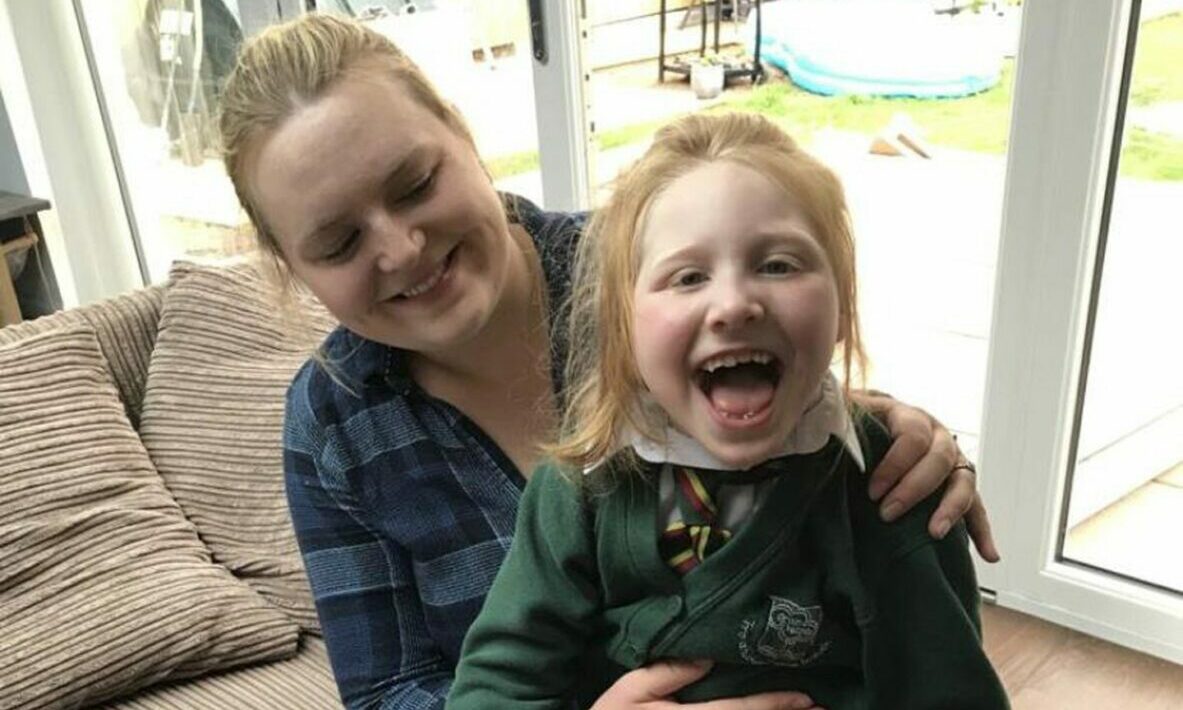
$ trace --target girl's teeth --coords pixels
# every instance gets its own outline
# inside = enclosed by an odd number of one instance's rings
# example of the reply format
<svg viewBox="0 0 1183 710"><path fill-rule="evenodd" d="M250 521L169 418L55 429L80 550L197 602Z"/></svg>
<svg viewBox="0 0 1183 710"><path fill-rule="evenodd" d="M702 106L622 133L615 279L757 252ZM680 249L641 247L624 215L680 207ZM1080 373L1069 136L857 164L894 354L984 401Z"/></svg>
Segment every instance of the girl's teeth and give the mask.
<svg viewBox="0 0 1183 710"><path fill-rule="evenodd" d="M703 369L709 372L713 372L721 367L733 367L740 363L754 362L760 364L767 364L771 362L772 358L768 353L757 352L736 356L730 355L718 357L707 362Z"/></svg>

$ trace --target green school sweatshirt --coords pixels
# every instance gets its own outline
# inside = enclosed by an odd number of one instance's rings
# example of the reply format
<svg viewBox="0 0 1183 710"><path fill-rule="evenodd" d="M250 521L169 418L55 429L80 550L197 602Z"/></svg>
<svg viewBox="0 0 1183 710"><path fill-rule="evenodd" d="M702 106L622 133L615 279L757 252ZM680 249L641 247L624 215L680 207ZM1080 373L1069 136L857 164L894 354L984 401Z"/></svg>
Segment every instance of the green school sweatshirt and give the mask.
<svg viewBox="0 0 1183 710"><path fill-rule="evenodd" d="M623 673L662 658L713 659L716 663L709 675L677 694L682 703L777 690L800 690L831 710L957 708L990 710L1009 707L1005 693L980 644L979 593L962 523L939 542L927 534L927 521L940 499L936 493L893 524L883 523L868 496L866 477L835 436L819 452L789 457L758 510L728 543L683 577L672 570L658 554L658 464L621 479L605 494L592 494L552 466L542 466L530 479L519 510L514 543L466 640L447 706L451 710L526 709L587 707ZM886 429L868 415L856 415L868 472L881 460L891 441Z"/></svg>

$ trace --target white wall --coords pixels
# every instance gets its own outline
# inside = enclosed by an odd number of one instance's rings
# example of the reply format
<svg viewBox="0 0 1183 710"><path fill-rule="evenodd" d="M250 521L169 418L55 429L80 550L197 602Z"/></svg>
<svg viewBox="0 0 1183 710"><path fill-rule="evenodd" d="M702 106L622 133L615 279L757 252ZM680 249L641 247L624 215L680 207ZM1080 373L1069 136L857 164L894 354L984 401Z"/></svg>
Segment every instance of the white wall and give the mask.
<svg viewBox="0 0 1183 710"><path fill-rule="evenodd" d="M0 190L22 194L29 193L28 183L23 170L2 94L0 92Z"/></svg>

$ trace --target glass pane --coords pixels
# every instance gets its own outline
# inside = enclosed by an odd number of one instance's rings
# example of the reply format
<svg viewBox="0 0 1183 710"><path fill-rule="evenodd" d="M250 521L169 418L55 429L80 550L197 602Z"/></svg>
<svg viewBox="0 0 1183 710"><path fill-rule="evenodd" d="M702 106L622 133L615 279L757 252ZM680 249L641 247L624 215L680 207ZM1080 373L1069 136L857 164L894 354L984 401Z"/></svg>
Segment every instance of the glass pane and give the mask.
<svg viewBox="0 0 1183 710"><path fill-rule="evenodd" d="M1175 286L1183 249L1176 225L1183 223L1183 61L1183 13L1150 12L1155 6L1145 2L1138 35L1110 226L1101 277L1077 455L1069 496L1063 557L1183 592L1183 560L1177 548L1183 537L1183 370L1179 364L1183 349L1183 337L1175 313L1183 301Z"/></svg>
<svg viewBox="0 0 1183 710"><path fill-rule="evenodd" d="M715 54L715 9L692 0L665 1L665 70L660 72L661 0L587 0L589 35L584 53L592 70L592 109L597 129L593 163L601 183L600 198L619 169L641 153L658 125L690 111L751 110L771 117L838 172L844 183L857 232L861 316L871 365L866 384L927 409L959 434L963 449L974 456L979 432L1015 60L1022 9L1020 2L936 2L886 3L875 0L720 1L718 58L735 71L718 97L698 99L685 72L703 52ZM760 20L759 47L765 74L758 86L741 71L754 65L757 16Z"/></svg>
<svg viewBox="0 0 1183 710"><path fill-rule="evenodd" d="M242 41L267 26L300 15L306 7L356 17L391 38L418 63L468 118L482 153L495 172L504 156L537 148L529 49L520 50L529 34L524 1L511 0L175 0L125 0L114 9L108 0L82 0L80 4L105 105L111 118L114 140L149 273L155 282L164 279L173 260L229 257L253 248L253 235L219 159L216 119L220 89ZM541 186L525 195L537 199Z"/></svg>

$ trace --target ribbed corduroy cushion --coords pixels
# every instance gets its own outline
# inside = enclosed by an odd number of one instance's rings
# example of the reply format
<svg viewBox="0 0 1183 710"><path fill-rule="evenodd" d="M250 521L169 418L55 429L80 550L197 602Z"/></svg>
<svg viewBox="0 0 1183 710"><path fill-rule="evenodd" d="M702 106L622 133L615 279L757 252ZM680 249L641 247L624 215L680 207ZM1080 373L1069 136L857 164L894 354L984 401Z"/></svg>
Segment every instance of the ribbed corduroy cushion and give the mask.
<svg viewBox="0 0 1183 710"><path fill-rule="evenodd" d="M296 649L298 626L215 563L157 474L127 418L105 365L94 330L84 326L71 326L0 347L0 708L70 707L114 697L162 680L199 675L217 669L290 656Z"/></svg>
<svg viewBox="0 0 1183 710"><path fill-rule="evenodd" d="M133 426L137 427L150 356L153 349L164 292L164 286L152 286L101 302L67 310L0 329L0 345L8 344L36 334L68 326L89 325L96 333L104 359L122 399Z"/></svg>
<svg viewBox="0 0 1183 710"><path fill-rule="evenodd" d="M141 436L161 476L218 561L292 616L307 630L318 630L315 611L287 508L282 471L282 427L285 393L294 374L332 324L325 313L305 304L309 328L285 326L270 286L251 265L219 267L179 264L174 268L150 365L140 427Z"/></svg>
<svg viewBox="0 0 1183 710"><path fill-rule="evenodd" d="M331 673L324 642L316 637L304 635L299 653L293 658L268 664L233 670L188 681L149 688L131 697L102 706L103 710L275 710L334 710L342 707L335 682Z"/></svg>

